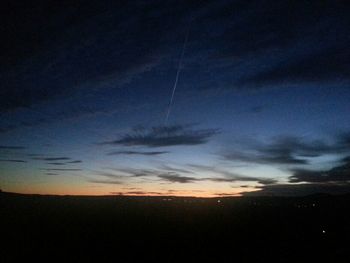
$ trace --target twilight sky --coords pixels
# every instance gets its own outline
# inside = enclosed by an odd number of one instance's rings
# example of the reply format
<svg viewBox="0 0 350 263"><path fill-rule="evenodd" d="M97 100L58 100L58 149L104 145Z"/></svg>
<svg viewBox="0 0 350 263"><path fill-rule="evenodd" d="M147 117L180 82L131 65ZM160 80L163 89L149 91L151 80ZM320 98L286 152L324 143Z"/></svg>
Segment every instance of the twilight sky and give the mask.
<svg viewBox="0 0 350 263"><path fill-rule="evenodd" d="M345 1L246 1L109 1L82 1L30 1L22 5L19 1L6 1L1 3L0 82L0 184L1 190L25 193L58 194L97 194L209 196L246 195L302 195L322 192L331 193L350 193L350 5ZM170 101L175 83L176 87L172 103Z"/></svg>

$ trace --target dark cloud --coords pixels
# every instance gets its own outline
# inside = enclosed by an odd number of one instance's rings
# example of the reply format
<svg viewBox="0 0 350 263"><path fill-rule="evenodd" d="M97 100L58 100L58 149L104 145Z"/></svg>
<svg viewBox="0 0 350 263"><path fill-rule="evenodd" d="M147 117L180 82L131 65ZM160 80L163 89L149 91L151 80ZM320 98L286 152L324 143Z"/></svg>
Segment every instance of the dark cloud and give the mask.
<svg viewBox="0 0 350 263"><path fill-rule="evenodd" d="M71 160L71 158L67 157L35 157L31 159L36 160L51 161L64 161Z"/></svg>
<svg viewBox="0 0 350 263"><path fill-rule="evenodd" d="M221 170L214 167L209 166L195 165L188 165L189 167L196 168L202 171L212 172L220 176L205 177L183 176L182 177L181 173L194 174L194 172L190 170L178 168L168 167L170 166L163 165L160 170L154 169L144 169L122 168L112 169L119 173L118 174L102 172L98 173L99 175L115 179L126 178L127 176L132 177L145 177L154 176L159 178L170 182L185 183L191 183L203 181L208 181L222 183L228 182L227 183L243 181L250 182L257 182L261 184L272 184L277 183L275 179L270 178L252 177L244 176Z"/></svg>
<svg viewBox="0 0 350 263"><path fill-rule="evenodd" d="M342 164L331 169L323 171L313 171L302 169L297 169L293 171L293 175L288 180L292 183L306 182L313 183L323 183L334 182L332 183L341 182L350 182L350 157L345 157Z"/></svg>
<svg viewBox="0 0 350 263"><path fill-rule="evenodd" d="M249 146L246 152L232 152L223 154L224 158L228 160L245 162L249 163L270 164L301 165L309 163L307 158L318 157L327 154L336 154L345 153L349 151L350 142L348 133L343 133L335 137L332 143L327 143L321 140L306 141L297 137L286 136L274 138L271 142L266 144L254 142Z"/></svg>
<svg viewBox="0 0 350 263"><path fill-rule="evenodd" d="M199 179L194 177L182 176L175 174L160 174L162 175L158 175L158 177L167 181L179 183L191 183L195 181L198 181Z"/></svg>
<svg viewBox="0 0 350 263"><path fill-rule="evenodd" d="M149 152L139 151L116 151L108 153L108 155L143 155L148 156L159 155L169 153L168 151L153 151Z"/></svg>
<svg viewBox="0 0 350 263"><path fill-rule="evenodd" d="M114 180L101 180L93 179L89 179L88 182L99 184L123 184L122 182Z"/></svg>
<svg viewBox="0 0 350 263"><path fill-rule="evenodd" d="M75 161L60 162L48 162L45 164L56 165L66 165L73 164L82 163L82 161L80 160L73 160Z"/></svg>
<svg viewBox="0 0 350 263"><path fill-rule="evenodd" d="M96 175L106 177L112 179L119 179L126 176L124 175L123 175L107 172L99 172L97 173L96 174Z"/></svg>
<svg viewBox="0 0 350 263"><path fill-rule="evenodd" d="M274 179L251 177L242 176L224 177L196 177L182 176L175 173L168 173L166 174L159 174L158 177L165 180L172 182L183 183L192 183L202 181L208 181L220 183L228 183L245 181L248 182L257 182L265 185L272 184L276 183L276 180Z"/></svg>
<svg viewBox="0 0 350 263"><path fill-rule="evenodd" d="M47 175L60 175L57 173L44 173Z"/></svg>
<svg viewBox="0 0 350 263"><path fill-rule="evenodd" d="M277 180L271 178L267 178L255 177L245 176L227 171L221 169L214 166L199 165L194 164L190 165L187 165L198 170L206 172L209 172L220 175L222 177L210 177L198 179L203 181L208 180L206 181L220 182L236 182L240 181L253 182L257 182L261 184L267 185L268 184L273 184L277 182Z"/></svg>
<svg viewBox="0 0 350 263"><path fill-rule="evenodd" d="M117 195L164 195L164 193L151 191L128 191L126 192L110 192L110 194Z"/></svg>
<svg viewBox="0 0 350 263"><path fill-rule="evenodd" d="M306 195L320 193L337 194L350 193L350 157L345 157L340 165L337 166L328 170L320 171L314 171L302 169L298 169L292 170L293 175L289 177L289 184L283 184L263 185L258 191L250 193L244 193L244 195Z"/></svg>
<svg viewBox="0 0 350 263"><path fill-rule="evenodd" d="M123 135L118 139L114 141L103 143L106 144L116 145L133 146L161 147L169 146L188 145L197 145L206 143L209 139L209 138L218 133L218 130L214 129L208 129L194 130L182 125L173 125L171 126L163 126L153 127L149 129L144 128L140 129L141 128L134 129L128 134Z"/></svg>
<svg viewBox="0 0 350 263"><path fill-rule="evenodd" d="M80 160L72 160L74 161L70 161L64 162L67 164L71 164L82 163L82 161Z"/></svg>
<svg viewBox="0 0 350 263"><path fill-rule="evenodd" d="M118 172L120 172L132 177L138 177L149 176L153 176L157 175L158 171L150 169L143 169L125 168L120 168L116 169L112 169Z"/></svg>
<svg viewBox="0 0 350 263"><path fill-rule="evenodd" d="M45 164L54 165L66 165L66 163L50 162Z"/></svg>
<svg viewBox="0 0 350 263"><path fill-rule="evenodd" d="M26 149L26 147L20 146L14 146L4 145L0 145L0 150L21 150Z"/></svg>
<svg viewBox="0 0 350 263"><path fill-rule="evenodd" d="M225 159L233 161L238 161L250 163L269 164L308 164L307 160L297 158L293 157L290 153L281 151L280 153L276 152L272 154L264 155L265 154L260 154L256 155L252 154L251 155L242 153L232 153L225 155Z"/></svg>
<svg viewBox="0 0 350 263"><path fill-rule="evenodd" d="M222 182L257 182L264 185L273 184L277 182L277 180L268 178L249 177L245 176L234 176L230 178L228 177L224 178L216 177L203 178L199 180L203 181Z"/></svg>
<svg viewBox="0 0 350 263"><path fill-rule="evenodd" d="M82 169L78 169L64 168L43 168L43 170L50 171L82 171Z"/></svg>
<svg viewBox="0 0 350 263"><path fill-rule="evenodd" d="M215 193L214 195L221 197L224 197L237 196L237 193Z"/></svg>
<svg viewBox="0 0 350 263"><path fill-rule="evenodd" d="M346 182L341 183L313 183L291 184L283 184L267 185L260 187L258 191L250 192L246 192L240 193L244 196L262 196L266 195L271 196L271 195L278 196L303 196L307 195L323 193L332 194L343 194L350 193L350 184Z"/></svg>
<svg viewBox="0 0 350 263"><path fill-rule="evenodd" d="M6 162L21 163L25 163L28 161L16 159L0 159L0 162Z"/></svg>

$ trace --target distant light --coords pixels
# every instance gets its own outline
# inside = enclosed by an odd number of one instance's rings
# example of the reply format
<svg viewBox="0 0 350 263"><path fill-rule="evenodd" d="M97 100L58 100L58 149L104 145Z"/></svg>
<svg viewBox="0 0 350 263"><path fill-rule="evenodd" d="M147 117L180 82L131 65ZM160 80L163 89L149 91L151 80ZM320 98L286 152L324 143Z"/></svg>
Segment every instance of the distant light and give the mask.
<svg viewBox="0 0 350 263"><path fill-rule="evenodd" d="M217 203L221 203L221 200L217 200Z"/></svg>
<svg viewBox="0 0 350 263"><path fill-rule="evenodd" d="M315 207L315 204L313 202L312 206Z"/></svg>
<svg viewBox="0 0 350 263"><path fill-rule="evenodd" d="M324 230L322 230L322 233L325 234L327 232Z"/></svg>

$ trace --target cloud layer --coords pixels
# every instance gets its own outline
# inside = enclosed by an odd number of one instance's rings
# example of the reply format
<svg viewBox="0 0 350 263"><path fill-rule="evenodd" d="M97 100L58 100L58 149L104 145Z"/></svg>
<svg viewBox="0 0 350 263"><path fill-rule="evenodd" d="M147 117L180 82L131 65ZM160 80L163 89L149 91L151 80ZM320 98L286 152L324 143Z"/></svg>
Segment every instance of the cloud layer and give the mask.
<svg viewBox="0 0 350 263"><path fill-rule="evenodd" d="M119 139L112 141L103 143L105 144L131 146L161 147L171 146L192 145L197 145L206 143L211 137L218 133L218 130L214 129L191 129L185 126L181 125L173 125L171 126L158 126L150 128L145 128L141 127L134 129L127 134L122 135Z"/></svg>
<svg viewBox="0 0 350 263"><path fill-rule="evenodd" d="M285 165L304 165L309 164L308 158L314 158L329 154L344 154L350 151L349 145L350 147L349 133L341 133L334 137L331 143L320 140L313 140L309 141L298 137L287 136L277 137L273 138L269 143L264 143L252 141L247 145L245 146L246 150L241 152L237 152L229 150L222 155L226 160L260 164Z"/></svg>

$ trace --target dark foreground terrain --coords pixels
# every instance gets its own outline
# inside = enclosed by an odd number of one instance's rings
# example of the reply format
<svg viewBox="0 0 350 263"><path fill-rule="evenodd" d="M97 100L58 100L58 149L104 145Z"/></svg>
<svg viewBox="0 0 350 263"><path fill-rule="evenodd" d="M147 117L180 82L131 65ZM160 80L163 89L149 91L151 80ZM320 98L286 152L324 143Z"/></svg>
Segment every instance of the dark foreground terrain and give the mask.
<svg viewBox="0 0 350 263"><path fill-rule="evenodd" d="M206 260L213 262L315 262L322 258L326 262L350 262L350 227L349 206L350 196L336 196L318 195L300 198L265 197L225 198L204 199L165 197L123 197L119 196L91 197L22 195L0 192L1 236L2 240L1 251L1 262L12 262L19 258L50 261L55 260L85 262L89 261L106 262L122 262L151 260L155 262L180 262L184 261L199 262Z"/></svg>

